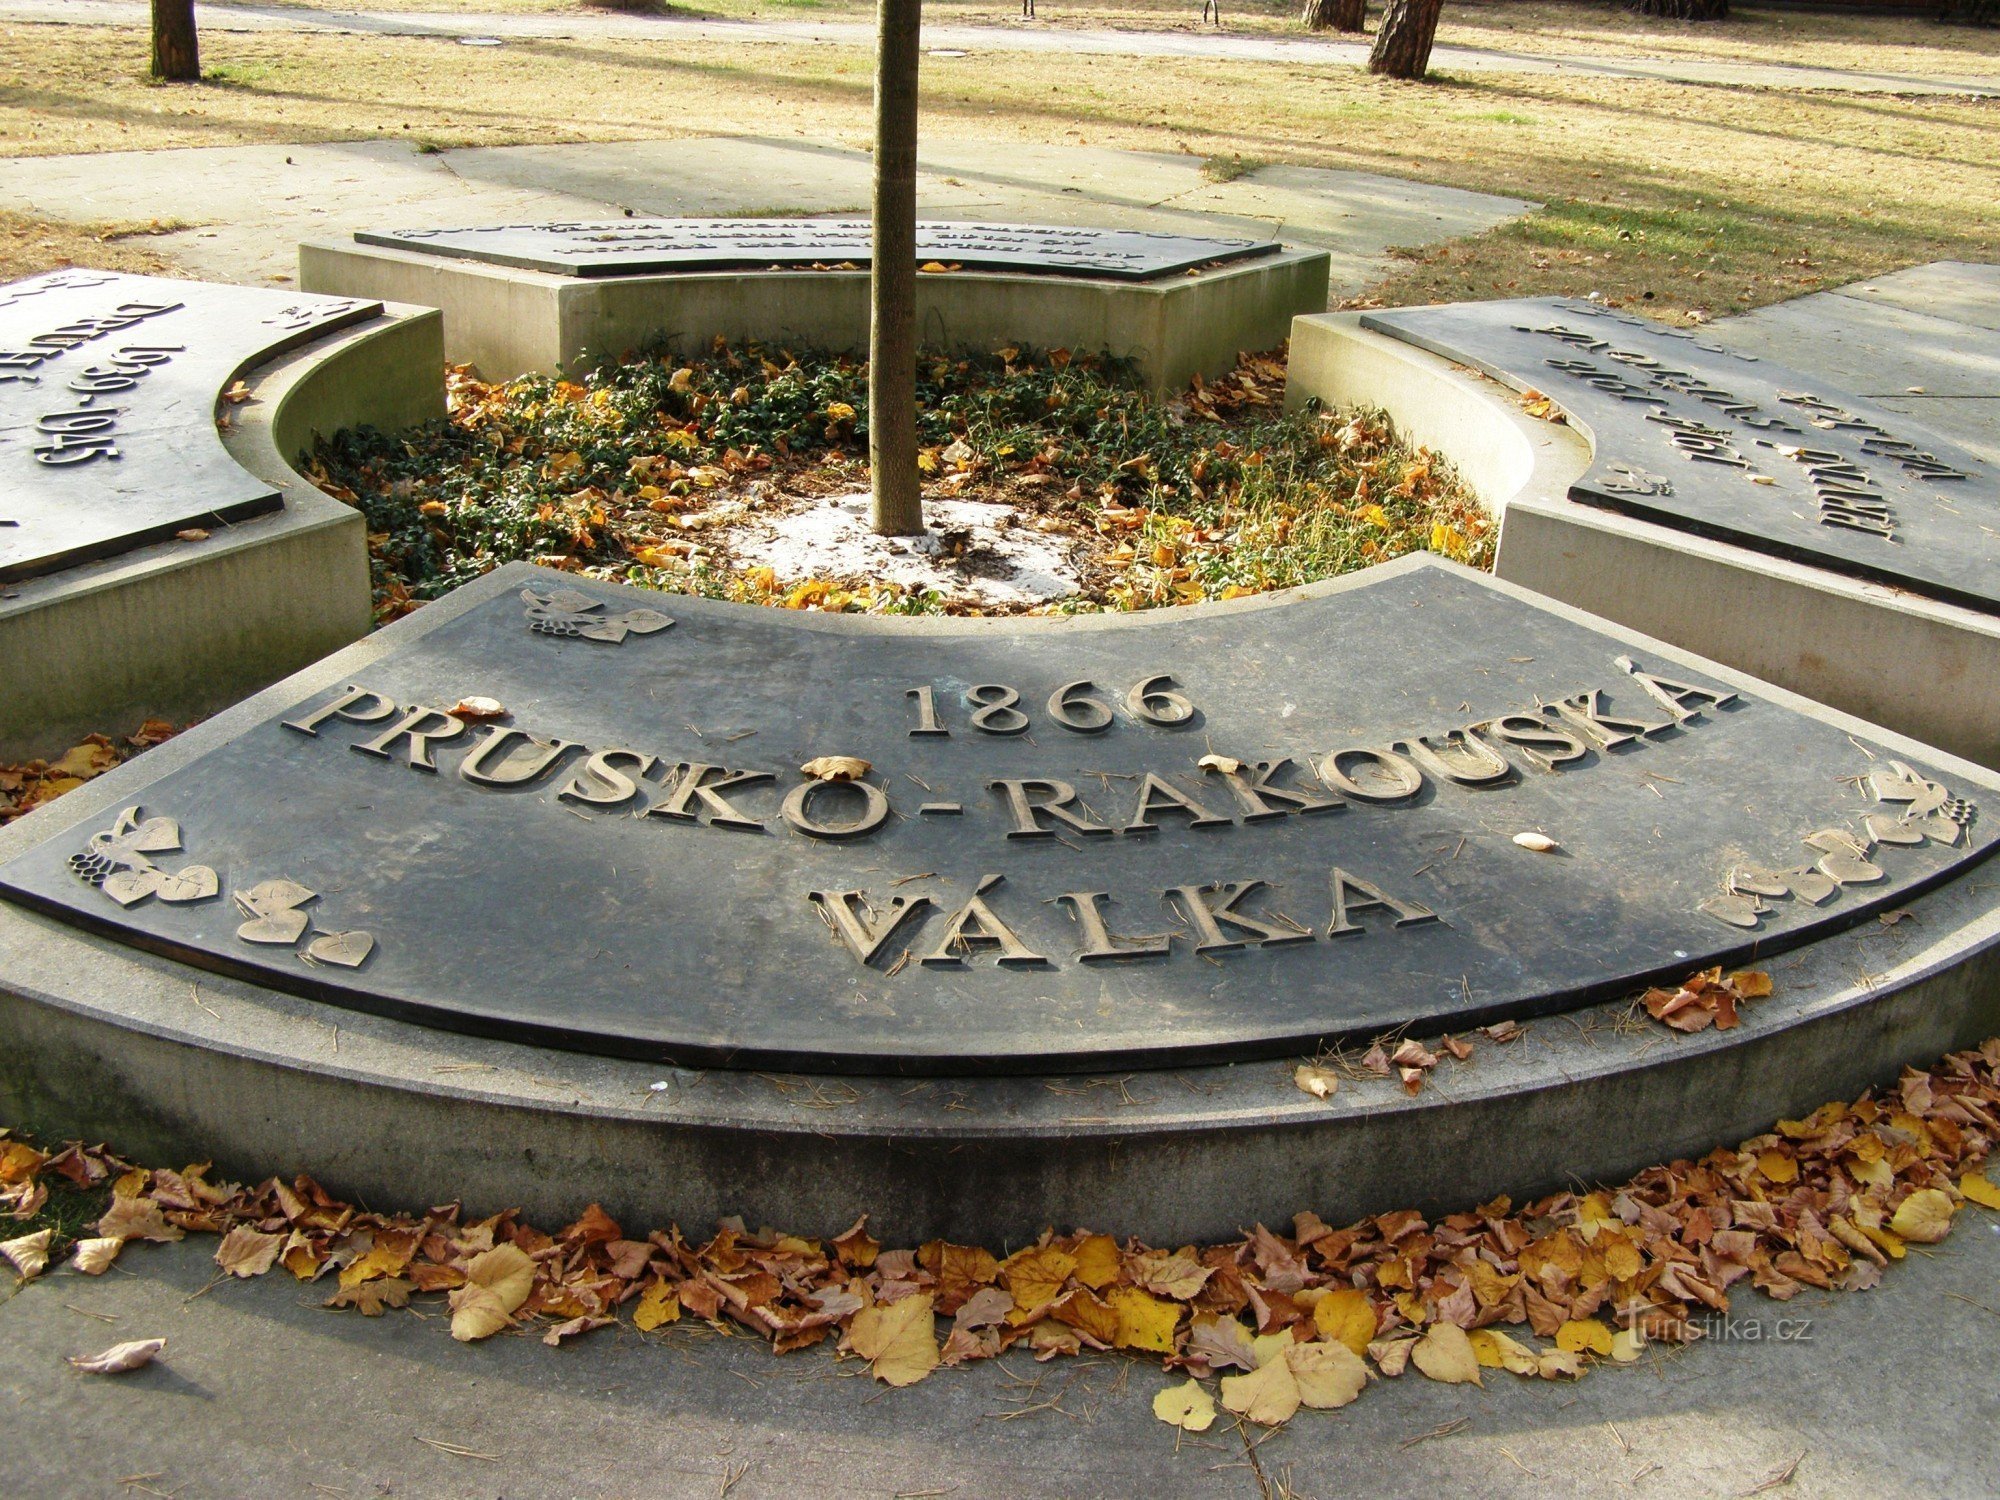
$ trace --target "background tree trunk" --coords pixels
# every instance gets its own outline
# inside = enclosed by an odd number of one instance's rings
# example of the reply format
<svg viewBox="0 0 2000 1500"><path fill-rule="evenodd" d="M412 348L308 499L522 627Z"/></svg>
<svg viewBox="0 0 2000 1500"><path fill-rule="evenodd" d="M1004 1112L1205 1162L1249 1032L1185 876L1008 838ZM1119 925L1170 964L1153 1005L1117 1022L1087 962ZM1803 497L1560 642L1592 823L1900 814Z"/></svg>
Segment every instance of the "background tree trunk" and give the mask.
<svg viewBox="0 0 2000 1500"><path fill-rule="evenodd" d="M915 412L916 344L916 164L921 0L878 0L878 51L876 80L869 387L869 436L872 530L881 535L910 535L923 533Z"/></svg>
<svg viewBox="0 0 2000 1500"><path fill-rule="evenodd" d="M1630 0L1629 8L1644 14L1679 20L1706 21L1726 20L1729 15L1729 0Z"/></svg>
<svg viewBox="0 0 2000 1500"><path fill-rule="evenodd" d="M165 81L199 81L200 71L194 0L152 0L152 44L151 73L154 78Z"/></svg>
<svg viewBox="0 0 2000 1500"><path fill-rule="evenodd" d="M1305 0L1301 18L1303 24L1310 30L1332 29L1343 32L1358 33L1365 31L1366 0Z"/></svg>
<svg viewBox="0 0 2000 1500"><path fill-rule="evenodd" d="M1443 0L1389 0L1380 25L1368 64L1369 72L1405 79L1421 79L1426 72Z"/></svg>

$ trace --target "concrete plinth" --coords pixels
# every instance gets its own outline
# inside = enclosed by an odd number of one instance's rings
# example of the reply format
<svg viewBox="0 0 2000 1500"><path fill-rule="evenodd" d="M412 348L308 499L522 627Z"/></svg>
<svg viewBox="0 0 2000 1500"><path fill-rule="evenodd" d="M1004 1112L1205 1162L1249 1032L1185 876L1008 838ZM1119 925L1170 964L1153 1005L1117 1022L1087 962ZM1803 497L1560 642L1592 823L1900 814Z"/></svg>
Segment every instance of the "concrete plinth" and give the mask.
<svg viewBox="0 0 2000 1500"><path fill-rule="evenodd" d="M441 320L434 310L399 305L369 323L334 334L245 374L250 399L230 408L225 444L238 463L284 493L280 509L191 540L174 540L5 587L0 598L0 760L55 755L92 731L115 732L156 716L179 724L211 713L364 635L372 623L365 526L361 513L321 492L291 467L316 436L363 424L392 430L443 414Z"/></svg>
<svg viewBox="0 0 2000 1500"><path fill-rule="evenodd" d="M773 271L643 275L585 279L335 240L302 243L298 281L304 290L360 294L436 307L444 313L445 354L493 379L583 365L659 341L693 352L717 337L863 353L868 339L868 277L865 271ZM1151 283L968 271L918 277L919 338L926 347L985 354L1008 343L1108 354L1134 360L1147 386L1161 393L1230 369L1240 351L1273 347L1287 338L1294 316L1323 311L1328 299L1329 255L1321 250L1289 250Z"/></svg>
<svg viewBox="0 0 2000 1500"><path fill-rule="evenodd" d="M1496 575L1987 765L2000 765L2000 618L1571 501L1569 486L1591 466L1590 444L1572 427L1527 417L1516 391L1407 343L1362 328L1355 313L1298 319L1293 332L1288 404L1312 400L1379 407L1405 437L1445 456L1501 522Z"/></svg>

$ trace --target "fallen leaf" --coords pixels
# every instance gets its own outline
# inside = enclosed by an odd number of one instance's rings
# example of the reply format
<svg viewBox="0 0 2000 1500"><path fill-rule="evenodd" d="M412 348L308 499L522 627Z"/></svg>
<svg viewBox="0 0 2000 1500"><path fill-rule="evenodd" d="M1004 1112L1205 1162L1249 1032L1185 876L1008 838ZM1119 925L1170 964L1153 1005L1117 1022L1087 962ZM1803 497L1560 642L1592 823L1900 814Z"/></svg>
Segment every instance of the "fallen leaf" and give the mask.
<svg viewBox="0 0 2000 1500"><path fill-rule="evenodd" d="M1080 1241L1072 1251L1077 1263L1074 1275L1081 1284L1094 1290L1101 1290L1118 1280L1120 1269L1120 1257L1116 1241L1110 1235L1090 1235Z"/></svg>
<svg viewBox="0 0 2000 1500"><path fill-rule="evenodd" d="M663 1280L653 1282L641 1296L633 1311L632 1321L635 1327L642 1332L649 1332L678 1321L681 1315L681 1308L674 1286Z"/></svg>
<svg viewBox="0 0 2000 1500"><path fill-rule="evenodd" d="M1569 1353L1589 1352L1604 1356L1611 1355L1614 1337L1614 1331L1597 1318L1566 1320L1557 1330L1555 1338L1559 1350Z"/></svg>
<svg viewBox="0 0 2000 1500"><path fill-rule="evenodd" d="M613 1324L617 1321L612 1317L584 1315L571 1318L547 1331L543 1338L544 1344L553 1347L558 1346L566 1339Z"/></svg>
<svg viewBox="0 0 2000 1500"><path fill-rule="evenodd" d="M1444 1383L1466 1383L1483 1384L1476 1357L1464 1330L1453 1323L1438 1323L1416 1343L1410 1354L1411 1361L1427 1378Z"/></svg>
<svg viewBox="0 0 2000 1500"><path fill-rule="evenodd" d="M1557 852L1561 847L1554 839L1537 832L1523 832L1514 835L1512 841L1517 845L1532 852L1550 853Z"/></svg>
<svg viewBox="0 0 2000 1500"><path fill-rule="evenodd" d="M1075 1257L1052 1246L1035 1246L1016 1253L1000 1265L1000 1274L1013 1294L1017 1309L1030 1311L1054 1300L1076 1267Z"/></svg>
<svg viewBox="0 0 2000 1500"><path fill-rule="evenodd" d="M1959 1190L1966 1199L1987 1208L2000 1210L2000 1186L1996 1186L1985 1174L1982 1168L1965 1173L1959 1180Z"/></svg>
<svg viewBox="0 0 2000 1500"><path fill-rule="evenodd" d="M502 1244L475 1257L466 1266L467 1283L450 1294L449 1303L453 1313L451 1331L454 1338L465 1343L485 1338L512 1324L512 1314L525 1302L533 1286L534 1264L528 1255L512 1244Z"/></svg>
<svg viewBox="0 0 2000 1500"><path fill-rule="evenodd" d="M1367 1295L1356 1288L1340 1287L1327 1292L1314 1307L1314 1323L1321 1337L1342 1344L1358 1355L1365 1354L1378 1331L1379 1320Z"/></svg>
<svg viewBox="0 0 2000 1500"><path fill-rule="evenodd" d="M1241 772L1243 762L1234 758L1211 753L1203 755L1197 762L1198 768L1204 771L1223 773L1232 773Z"/></svg>
<svg viewBox="0 0 2000 1500"><path fill-rule="evenodd" d="M832 755L817 757L800 766L801 774L817 780L835 782L860 780L872 769L871 762L851 756Z"/></svg>
<svg viewBox="0 0 2000 1500"><path fill-rule="evenodd" d="M184 1238L184 1231L166 1220L159 1204L151 1198L116 1196L96 1226L100 1235L126 1240L141 1239L157 1242L174 1242Z"/></svg>
<svg viewBox="0 0 2000 1500"><path fill-rule="evenodd" d="M264 1274L275 1264L285 1241L283 1236L260 1232L248 1226L238 1225L224 1235L214 1254L215 1263L227 1274L246 1279Z"/></svg>
<svg viewBox="0 0 2000 1500"><path fill-rule="evenodd" d="M459 718L473 721L495 719L506 716L509 711L495 698L481 696L466 696L445 712Z"/></svg>
<svg viewBox="0 0 2000 1500"><path fill-rule="evenodd" d="M1338 1077L1332 1070L1311 1064L1301 1063L1295 1068L1294 1081L1299 1089L1319 1099L1329 1098L1338 1088Z"/></svg>
<svg viewBox="0 0 2000 1500"><path fill-rule="evenodd" d="M133 1371L145 1366L164 1350L167 1341L162 1338L122 1342L96 1355L70 1357L67 1362L87 1374L112 1374Z"/></svg>
<svg viewBox="0 0 2000 1500"><path fill-rule="evenodd" d="M1225 1376L1220 1383L1222 1403L1226 1408L1260 1425L1273 1426L1286 1422L1296 1413L1302 1401L1300 1388L1287 1359L1280 1357L1271 1360L1249 1374Z"/></svg>
<svg viewBox="0 0 2000 1500"><path fill-rule="evenodd" d="M932 1295L921 1292L890 1304L868 1307L855 1314L845 1341L846 1347L870 1362L872 1375L893 1387L909 1386L929 1375L939 1364L940 1352L935 1330Z"/></svg>
<svg viewBox="0 0 2000 1500"><path fill-rule="evenodd" d="M1912 1193L1898 1208L1889 1223L1889 1229L1906 1241L1924 1244L1935 1243L1944 1239L1950 1230L1954 1207L1948 1195L1939 1189L1924 1188Z"/></svg>
<svg viewBox="0 0 2000 1500"><path fill-rule="evenodd" d="M22 1282L34 1279L46 1269L48 1253L55 1233L51 1227L39 1231L0 1243L0 1255L12 1264Z"/></svg>
<svg viewBox="0 0 2000 1500"><path fill-rule="evenodd" d="M1106 1300L1117 1317L1113 1343L1117 1348L1134 1348L1165 1354L1174 1353L1175 1335L1182 1309L1178 1303L1155 1297L1144 1291L1129 1287L1115 1287L1106 1294Z"/></svg>
<svg viewBox="0 0 2000 1500"><path fill-rule="evenodd" d="M324 1305L330 1308L354 1308L369 1318L380 1316L388 1309L405 1307L416 1288L412 1281L401 1277L381 1277L338 1287Z"/></svg>
<svg viewBox="0 0 2000 1500"><path fill-rule="evenodd" d="M1212 1397L1195 1379L1189 1378L1183 1385L1166 1387L1156 1395L1153 1402L1153 1411L1159 1420L1191 1432L1205 1432L1215 1420L1216 1408Z"/></svg>
<svg viewBox="0 0 2000 1500"><path fill-rule="evenodd" d="M1367 1367L1359 1355L1343 1343L1309 1342L1294 1343L1284 1351L1284 1362L1290 1367L1303 1405L1317 1409L1334 1409L1352 1402L1365 1387L1368 1379Z"/></svg>
<svg viewBox="0 0 2000 1500"><path fill-rule="evenodd" d="M78 1240L75 1244L70 1264L80 1273L93 1276L103 1274L116 1259L124 1241L116 1237L93 1237Z"/></svg>

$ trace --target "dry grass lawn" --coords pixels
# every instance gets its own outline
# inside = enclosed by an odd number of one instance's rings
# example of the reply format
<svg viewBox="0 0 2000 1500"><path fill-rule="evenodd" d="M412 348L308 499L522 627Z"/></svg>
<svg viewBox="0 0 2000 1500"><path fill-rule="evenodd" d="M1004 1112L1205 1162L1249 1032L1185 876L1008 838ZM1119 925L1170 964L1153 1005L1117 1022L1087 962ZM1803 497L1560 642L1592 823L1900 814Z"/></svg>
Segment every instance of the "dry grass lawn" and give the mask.
<svg viewBox="0 0 2000 1500"><path fill-rule="evenodd" d="M1194 154L1232 165L1283 162L1378 171L1543 200L1545 210L1494 232L1413 258L1373 294L1391 300L1597 290L1665 314L1716 314L1934 257L2000 260L2000 101L1732 88L1548 74L1479 74L1398 85L1347 66L1296 66L1149 58L1063 58L996 53L930 61L925 70L925 128L934 137L1086 144ZM0 152L25 154L388 136L437 147L743 133L865 143L871 94L867 53L833 47L545 40L477 50L438 39L211 33L203 51L211 82L170 88L147 83L136 32L64 26L19 26L0 34Z"/></svg>
<svg viewBox="0 0 2000 1500"><path fill-rule="evenodd" d="M1442 44L1543 55L1588 54L1605 57L1696 57L1713 60L1790 63L1925 76L2000 70L2000 30L1937 26L1928 14L1809 13L1790 9L1739 7L1725 25L1685 23L1640 16L1609 0L1452 0L1439 25ZM284 5L308 10L579 15L648 12L666 17L787 20L865 20L873 17L872 0L630 0L328 0L279 0ZM926 22L1020 27L1203 31L1201 0L1038 0L1036 21L1022 22L1018 0L925 0ZM1295 0L1226 0L1224 32L1303 35ZM1374 0L1370 26L1379 21L1382 0Z"/></svg>

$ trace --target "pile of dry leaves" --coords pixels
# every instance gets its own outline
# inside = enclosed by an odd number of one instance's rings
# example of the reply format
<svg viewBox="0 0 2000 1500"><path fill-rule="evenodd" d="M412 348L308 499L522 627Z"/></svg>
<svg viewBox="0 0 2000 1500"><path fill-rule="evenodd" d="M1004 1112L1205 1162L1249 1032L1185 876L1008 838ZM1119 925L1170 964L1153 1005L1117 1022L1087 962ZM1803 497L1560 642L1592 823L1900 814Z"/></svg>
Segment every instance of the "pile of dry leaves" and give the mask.
<svg viewBox="0 0 2000 1500"><path fill-rule="evenodd" d="M148 720L121 742L102 734L92 734L54 761L32 760L17 764L0 764L0 826L78 787L143 750L167 740L179 731L164 720Z"/></svg>
<svg viewBox="0 0 2000 1500"><path fill-rule="evenodd" d="M213 1233L221 1272L247 1278L277 1270L331 1287L326 1304L376 1316L422 1295L445 1295L460 1341L536 1325L549 1345L619 1323L648 1335L687 1317L755 1333L783 1354L831 1339L893 1386L1025 1345L1041 1360L1091 1350L1132 1350L1186 1376L1154 1402L1161 1419L1197 1431L1214 1420L1213 1377L1223 1406L1257 1423L1283 1423L1300 1407L1344 1406L1372 1380L1416 1369L1433 1380L1478 1382L1489 1368L1542 1379L1581 1377L1598 1361L1635 1361L1647 1341L1686 1342L1746 1284L1782 1301L1806 1288L1866 1290L1913 1244L1940 1241L1964 1202L2000 1209L2000 1191L1980 1170L2000 1131L2000 1038L1847 1104L1832 1103L1733 1148L1647 1170L1620 1187L1554 1195L1517 1208L1505 1198L1433 1221L1403 1210L1335 1228L1302 1211L1284 1234L1261 1225L1229 1244L1159 1248L1090 1231L1050 1234L1008 1256L945 1241L885 1250L858 1224L828 1241L725 1222L698 1244L673 1227L637 1236L596 1207L551 1235L508 1212L469 1222L455 1204L413 1218L360 1211L305 1178L246 1186L210 1181L203 1165L176 1171L132 1166L100 1148L71 1145L49 1155L23 1139L0 1138L0 1211L25 1220L44 1211L51 1183L111 1190L108 1211L67 1252L77 1272L100 1275L128 1243ZM0 1245L24 1278L39 1274L60 1248L50 1227Z"/></svg>

